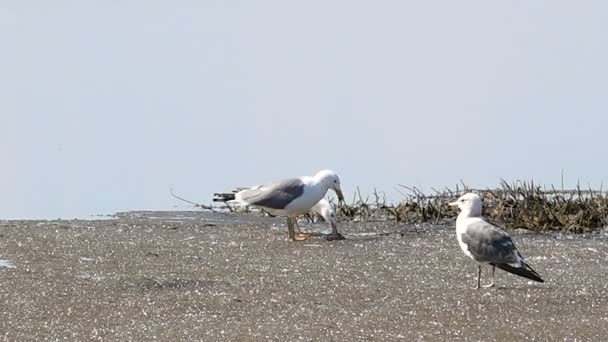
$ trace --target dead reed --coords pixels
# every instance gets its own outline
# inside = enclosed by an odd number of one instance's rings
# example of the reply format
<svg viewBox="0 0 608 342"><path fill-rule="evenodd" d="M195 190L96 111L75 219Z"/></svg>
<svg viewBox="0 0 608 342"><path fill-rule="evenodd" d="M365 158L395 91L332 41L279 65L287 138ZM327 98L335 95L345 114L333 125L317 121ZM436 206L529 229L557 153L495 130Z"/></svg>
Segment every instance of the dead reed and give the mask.
<svg viewBox="0 0 608 342"><path fill-rule="evenodd" d="M502 180L496 189L472 189L463 184L452 189L434 190L432 194L426 194L417 188L400 185L397 189L405 198L397 204L390 204L374 190L372 197L362 198L358 189L351 203L344 204L338 207L338 217L342 220L391 220L407 223L441 223L454 219L457 214L456 210L447 205L465 192L472 191L478 193L484 201L483 214L492 221L512 229L520 228L537 231L557 230L581 233L601 229L608 227L608 193L601 190L583 189L579 186L575 189L569 190L541 187L533 182L521 181L510 183Z"/></svg>

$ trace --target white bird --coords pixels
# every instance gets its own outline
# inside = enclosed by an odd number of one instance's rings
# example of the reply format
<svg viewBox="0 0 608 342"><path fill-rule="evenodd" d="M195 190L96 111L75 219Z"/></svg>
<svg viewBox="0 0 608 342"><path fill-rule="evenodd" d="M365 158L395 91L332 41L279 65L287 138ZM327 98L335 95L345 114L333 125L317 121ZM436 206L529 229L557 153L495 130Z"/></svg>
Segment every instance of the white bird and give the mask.
<svg viewBox="0 0 608 342"><path fill-rule="evenodd" d="M310 209L319 215L331 226L332 230L332 234L328 236L328 239L340 238L342 236L338 233L337 226L336 215L335 211L329 202L329 201L323 198L316 204Z"/></svg>
<svg viewBox="0 0 608 342"><path fill-rule="evenodd" d="M303 237L296 238L294 228L296 221L296 217L310 212L313 207L321 201L329 189L334 190L341 202L344 198L341 189L341 185L339 177L336 173L330 170L323 170L318 172L313 176L305 176L288 179L269 184L241 190L234 194L234 199L227 202L231 203L256 207L277 216L287 216L288 234L290 240L303 240Z"/></svg>
<svg viewBox="0 0 608 342"><path fill-rule="evenodd" d="M492 282L482 287L494 287L495 268L497 267L511 273L539 282L544 282L540 275L529 266L516 248L510 236L500 228L482 217L482 202L480 197L473 193L466 193L454 202L449 203L450 206L457 206L460 210L456 223L456 233L459 244L466 255L478 263L478 275L476 289L480 289L481 277L481 264L488 264L492 266Z"/></svg>
<svg viewBox="0 0 608 342"><path fill-rule="evenodd" d="M316 204L311 208L311 211L314 212L323 218L325 222L330 225L332 229L332 233L325 237L329 240L341 239L344 237L337 231L337 223L336 212L327 199L323 198ZM225 202L230 201L235 199L235 193L242 190L247 188L240 188L230 193L214 193L215 198L212 200L220 202ZM262 185L258 185L248 189L258 189L264 186ZM302 237L306 234L301 233L299 227L298 228L299 236Z"/></svg>

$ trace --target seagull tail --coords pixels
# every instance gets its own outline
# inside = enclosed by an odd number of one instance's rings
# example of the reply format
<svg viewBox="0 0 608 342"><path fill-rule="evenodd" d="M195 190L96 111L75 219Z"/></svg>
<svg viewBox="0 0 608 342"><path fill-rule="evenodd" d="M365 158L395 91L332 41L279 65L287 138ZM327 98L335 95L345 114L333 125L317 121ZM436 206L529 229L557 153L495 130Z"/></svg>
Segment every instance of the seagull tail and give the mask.
<svg viewBox="0 0 608 342"><path fill-rule="evenodd" d="M495 266L510 273L532 280L537 282L544 283L544 281L536 271L529 266L529 265L522 261L522 267L517 268L506 264L496 264Z"/></svg>
<svg viewBox="0 0 608 342"><path fill-rule="evenodd" d="M213 199L214 202L226 202L235 200L235 193L214 193L213 196L214 196Z"/></svg>
<svg viewBox="0 0 608 342"><path fill-rule="evenodd" d="M242 207L246 207L250 205L250 204L247 200L243 199L241 191L240 191L230 196L225 202L228 204L230 204L234 206Z"/></svg>

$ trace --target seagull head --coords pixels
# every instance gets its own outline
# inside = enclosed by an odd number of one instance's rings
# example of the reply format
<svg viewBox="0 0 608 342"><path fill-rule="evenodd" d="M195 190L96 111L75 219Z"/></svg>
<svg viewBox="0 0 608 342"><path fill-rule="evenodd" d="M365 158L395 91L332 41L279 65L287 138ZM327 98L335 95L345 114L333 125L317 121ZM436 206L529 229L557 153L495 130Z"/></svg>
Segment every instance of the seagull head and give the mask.
<svg viewBox="0 0 608 342"><path fill-rule="evenodd" d="M315 177L318 181L324 184L330 189L334 190L338 197L339 201L344 201L344 197L341 189L341 185L339 176L333 171L329 170L323 170L316 173Z"/></svg>
<svg viewBox="0 0 608 342"><path fill-rule="evenodd" d="M482 201L478 194L472 193L465 193L455 201L448 204L451 206L457 206L462 213L466 213L470 216L475 216L473 217L481 216L482 206Z"/></svg>
<svg viewBox="0 0 608 342"><path fill-rule="evenodd" d="M331 225L332 229L335 231L337 228L336 212L327 200L323 199L317 203L312 209L318 214L323 217L324 220Z"/></svg>

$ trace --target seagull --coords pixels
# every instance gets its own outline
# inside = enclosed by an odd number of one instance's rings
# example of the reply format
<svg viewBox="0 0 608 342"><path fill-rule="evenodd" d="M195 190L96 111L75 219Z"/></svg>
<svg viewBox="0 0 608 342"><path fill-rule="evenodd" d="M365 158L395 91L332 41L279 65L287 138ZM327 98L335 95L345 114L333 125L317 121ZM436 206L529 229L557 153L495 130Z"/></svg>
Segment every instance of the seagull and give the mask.
<svg viewBox="0 0 608 342"><path fill-rule="evenodd" d="M326 223L330 224L332 229L332 233L325 238L330 241L344 239L344 237L338 232L337 227L336 213L334 209L328 200L323 197L320 201L311 208L311 211L314 212L323 218ZM213 201L220 202L226 202L230 201L235 200L235 194L240 191L246 189L259 189L263 187L263 185L260 185L249 188L238 188L230 193L215 193L214 196ZM298 227L299 237L303 237L305 236Z"/></svg>
<svg viewBox="0 0 608 342"><path fill-rule="evenodd" d="M335 211L329 202L329 201L323 198L316 204L311 208L311 210L321 216L325 221L331 225L332 230L332 234L327 238L334 237L338 237L342 236L338 233L336 219L336 215Z"/></svg>
<svg viewBox="0 0 608 342"><path fill-rule="evenodd" d="M334 171L328 170L323 170L318 172L313 176L305 176L278 181L267 185L263 185L241 190L234 194L234 199L227 202L230 203L251 206L259 208L275 216L287 216L288 234L288 238L293 241L306 239L301 236L296 238L294 229L297 216L308 213L325 195L330 188L337 194L339 201L343 201L344 197L341 189L339 176Z"/></svg>
<svg viewBox="0 0 608 342"><path fill-rule="evenodd" d="M487 288L494 286L494 277L496 267L519 276L543 283L544 281L537 272L532 269L526 262L515 246L510 236L503 230L494 224L484 219L481 214L482 210L482 200L476 193L466 193L454 202L449 203L450 206L457 206L460 210L456 223L456 233L459 244L464 253L478 263L478 272L477 285L472 289L480 289L482 264L488 264L492 266L492 279L491 284L481 286Z"/></svg>

